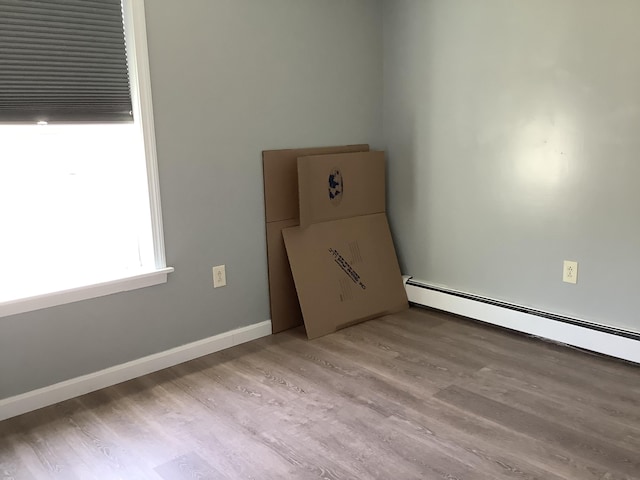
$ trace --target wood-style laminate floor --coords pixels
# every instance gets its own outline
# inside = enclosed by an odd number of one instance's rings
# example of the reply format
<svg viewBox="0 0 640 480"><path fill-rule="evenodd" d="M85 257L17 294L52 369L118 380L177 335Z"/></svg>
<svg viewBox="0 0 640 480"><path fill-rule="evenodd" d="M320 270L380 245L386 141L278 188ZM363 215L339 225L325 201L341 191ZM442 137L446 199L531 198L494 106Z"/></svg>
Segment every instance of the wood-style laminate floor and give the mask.
<svg viewBox="0 0 640 480"><path fill-rule="evenodd" d="M429 310L413 309L406 313L367 322L314 341L307 341L300 329L271 336L0 423L0 478L5 479L314 479L545 479L616 480L640 478L640 368Z"/></svg>

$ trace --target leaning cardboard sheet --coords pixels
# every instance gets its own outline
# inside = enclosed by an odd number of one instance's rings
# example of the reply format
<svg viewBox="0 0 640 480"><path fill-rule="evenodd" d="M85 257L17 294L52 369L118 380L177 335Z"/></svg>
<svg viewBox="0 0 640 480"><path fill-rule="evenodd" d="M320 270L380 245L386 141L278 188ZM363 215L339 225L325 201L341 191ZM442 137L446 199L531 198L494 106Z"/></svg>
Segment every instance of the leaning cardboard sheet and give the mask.
<svg viewBox="0 0 640 480"><path fill-rule="evenodd" d="M268 273L272 330L274 334L302 324L302 316L282 236L283 228L298 225L299 221L297 158L301 156L368 151L369 145L359 145L263 151L265 211L267 246Z"/></svg>
<svg viewBox="0 0 640 480"><path fill-rule="evenodd" d="M282 232L307 334L310 339L324 335L353 324L409 308L385 211L385 161L383 152L361 152L302 157L298 158L298 171L300 226L285 228Z"/></svg>

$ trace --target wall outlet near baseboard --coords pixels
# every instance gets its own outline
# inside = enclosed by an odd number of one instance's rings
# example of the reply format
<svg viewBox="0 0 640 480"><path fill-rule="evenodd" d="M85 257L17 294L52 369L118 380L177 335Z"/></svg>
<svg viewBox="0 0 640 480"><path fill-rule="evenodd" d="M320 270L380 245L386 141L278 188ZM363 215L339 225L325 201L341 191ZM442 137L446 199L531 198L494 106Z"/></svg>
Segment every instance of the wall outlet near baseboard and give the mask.
<svg viewBox="0 0 640 480"><path fill-rule="evenodd" d="M577 282L578 270L578 262L572 261L566 261L566 259L563 263L563 282L574 284L578 283Z"/></svg>

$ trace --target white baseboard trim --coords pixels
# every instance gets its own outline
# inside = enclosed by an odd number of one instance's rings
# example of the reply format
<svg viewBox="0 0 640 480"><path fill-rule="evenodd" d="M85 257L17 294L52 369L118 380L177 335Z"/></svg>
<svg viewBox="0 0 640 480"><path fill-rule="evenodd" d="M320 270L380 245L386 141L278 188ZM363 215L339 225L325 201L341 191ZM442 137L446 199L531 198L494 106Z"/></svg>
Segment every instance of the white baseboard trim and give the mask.
<svg viewBox="0 0 640 480"><path fill-rule="evenodd" d="M411 303L440 310L547 339L640 364L640 341L634 339L579 326L527 313L458 296L405 283L408 298Z"/></svg>
<svg viewBox="0 0 640 480"><path fill-rule="evenodd" d="M15 396L0 400L0 421L35 410L129 380L203 356L235 346L255 339L270 335L272 331L271 321L267 320L178 347L96 372L65 381Z"/></svg>

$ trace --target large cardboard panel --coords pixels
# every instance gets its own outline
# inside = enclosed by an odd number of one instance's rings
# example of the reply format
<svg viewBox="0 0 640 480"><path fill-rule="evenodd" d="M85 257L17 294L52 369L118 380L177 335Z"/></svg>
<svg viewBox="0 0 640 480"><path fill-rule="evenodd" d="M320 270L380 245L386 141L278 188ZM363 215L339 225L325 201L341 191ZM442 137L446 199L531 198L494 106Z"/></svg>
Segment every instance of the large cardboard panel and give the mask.
<svg viewBox="0 0 640 480"><path fill-rule="evenodd" d="M369 145L340 146L263 151L265 210L265 216L267 224L267 246L272 332L276 333L302 324L300 309L291 274L281 233L282 228L298 224L299 217L297 175L297 158L303 156L348 152L369 151Z"/></svg>
<svg viewBox="0 0 640 480"><path fill-rule="evenodd" d="M386 215L382 213L313 224L307 228L291 227L282 231L308 337L312 339L335 331L346 326L380 316L400 311L409 307Z"/></svg>
<svg viewBox="0 0 640 480"><path fill-rule="evenodd" d="M385 212L385 156L383 151L348 153L301 157L297 159L300 212L300 227L305 228L314 223Z"/></svg>
<svg viewBox="0 0 640 480"><path fill-rule="evenodd" d="M296 218L282 221L267 223L268 277L269 283L271 317L273 334L282 331L302 325L302 316L288 259L282 234L284 228L299 225Z"/></svg>
<svg viewBox="0 0 640 480"><path fill-rule="evenodd" d="M299 218L298 207L299 203L298 196L298 185L297 158L309 155L318 155L351 152L369 151L369 145L357 145L277 150L263 151L264 192L265 202L265 212L266 222L272 222Z"/></svg>

